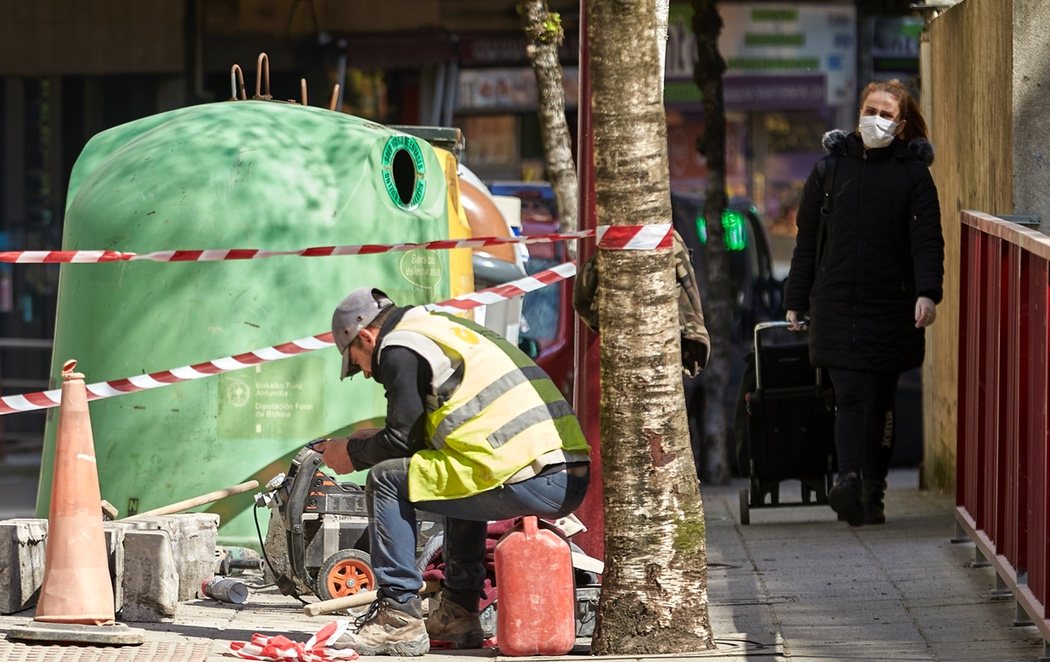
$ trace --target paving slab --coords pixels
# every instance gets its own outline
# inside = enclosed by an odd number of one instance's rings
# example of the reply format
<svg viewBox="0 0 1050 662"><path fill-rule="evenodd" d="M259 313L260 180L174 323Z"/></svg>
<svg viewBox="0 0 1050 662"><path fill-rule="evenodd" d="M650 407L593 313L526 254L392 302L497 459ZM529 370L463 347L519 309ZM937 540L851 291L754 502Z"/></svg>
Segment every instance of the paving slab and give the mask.
<svg viewBox="0 0 1050 662"><path fill-rule="evenodd" d="M1044 646L1035 627L1013 627L1014 602L990 599L996 576L990 568L973 568L974 545L949 543L954 527L951 496L917 490L917 473L912 470L892 473L887 506L889 523L882 527L852 528L838 521L826 507L754 510L750 526L740 525L737 496L743 480L722 487L702 486L707 517L710 619L719 648L696 657L738 660L757 658L798 661L869 660L1038 660ZM146 643L134 650L108 651L109 657L89 657L85 651L64 648L61 655L5 640L8 629L31 618L32 611L0 617L0 661L138 662L147 660L219 662L230 641L248 639L254 633L282 634L303 642L328 620L304 617L300 604L270 588L254 589L246 605L231 605L210 600L182 601L172 622L135 624L146 631ZM7 505L9 517L32 515L32 501L11 507L10 491L35 494L35 475L11 481L0 470L0 513ZM423 660L501 659L496 651L434 651ZM605 659L630 660L688 659L694 656L613 656ZM560 659L582 659L580 654Z"/></svg>
<svg viewBox="0 0 1050 662"><path fill-rule="evenodd" d="M1034 657L1032 653L1033 648L1041 649L1041 644L1037 634L1033 634L1027 641L1013 641L969 642L965 643L953 642L931 645L930 650L936 660L953 660L983 662L1011 662L1018 661L1033 662L1042 658L1038 656Z"/></svg>
<svg viewBox="0 0 1050 662"><path fill-rule="evenodd" d="M740 525L737 495L743 480L724 487L701 486L708 519L708 549L710 555L733 565L710 573L711 624L736 624L732 594L739 590L749 604L764 604L767 610L750 609L749 618L771 619L791 660L930 660L1039 658L1044 646L1033 628L1013 628L1014 601L989 599L996 575L988 568L972 568L974 545L949 542L955 531L951 496L917 490L917 472L910 470L891 473L886 525L853 528L837 520L828 507L813 507L751 510L751 525ZM975 646L973 653L965 653L967 641ZM1004 657L991 653L1001 645Z"/></svg>
<svg viewBox="0 0 1050 662"><path fill-rule="evenodd" d="M933 652L923 647L906 643L896 644L892 642L859 642L855 643L829 643L818 648L802 646L788 647L791 662L821 662L854 660L866 662L919 662L937 660L958 660L962 658L940 658Z"/></svg>
<svg viewBox="0 0 1050 662"><path fill-rule="evenodd" d="M886 599L870 601L834 599L830 600L795 604L790 610L783 609L778 612L779 621L784 627L797 626L811 626L815 624L824 624L830 626L852 625L859 627L869 625L899 624L912 626L916 623L911 611L898 600Z"/></svg>

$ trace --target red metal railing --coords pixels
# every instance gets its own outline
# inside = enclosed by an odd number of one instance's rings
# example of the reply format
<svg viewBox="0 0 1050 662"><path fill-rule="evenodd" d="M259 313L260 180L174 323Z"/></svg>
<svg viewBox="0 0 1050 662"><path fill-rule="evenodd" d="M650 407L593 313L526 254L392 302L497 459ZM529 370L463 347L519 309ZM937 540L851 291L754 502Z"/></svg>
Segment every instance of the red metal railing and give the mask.
<svg viewBox="0 0 1050 662"><path fill-rule="evenodd" d="M1048 572L1050 526L1048 452L1048 332L1050 316L1050 236L982 213L963 211L962 215L959 365L959 418L957 456L956 520L976 544L981 555L988 560L1045 639L1050 640L1047 600L1050 595L1050 576Z"/></svg>

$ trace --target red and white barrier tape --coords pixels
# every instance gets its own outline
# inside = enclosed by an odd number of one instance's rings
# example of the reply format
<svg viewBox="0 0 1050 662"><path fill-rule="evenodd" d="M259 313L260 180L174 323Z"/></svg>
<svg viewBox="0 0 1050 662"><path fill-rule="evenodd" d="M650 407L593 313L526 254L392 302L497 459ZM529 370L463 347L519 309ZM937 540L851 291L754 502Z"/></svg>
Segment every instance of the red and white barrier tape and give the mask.
<svg viewBox="0 0 1050 662"><path fill-rule="evenodd" d="M672 248L673 243L673 234L671 224L648 224L639 226L599 226L597 230L598 246L603 249L622 250L647 250Z"/></svg>
<svg viewBox="0 0 1050 662"><path fill-rule="evenodd" d="M130 261L176 262L198 262L260 259L278 256L323 257L353 255L363 255L414 250L446 250L462 248L481 248L500 245L544 243L587 238L596 235L592 229L577 232L530 235L515 237L478 237L467 239L438 240L420 243L370 244L314 247L291 250L235 249L189 250L160 251L140 254L108 250L62 251L0 251L0 263L75 263L79 264Z"/></svg>
<svg viewBox="0 0 1050 662"><path fill-rule="evenodd" d="M269 347L205 362L158 372L115 380L90 384L86 386L88 400L97 400L203 378L222 373L229 372L334 346L331 331ZM425 306L429 310L440 312L460 312L507 300L574 276L577 270L574 263L565 263L548 270L494 287ZM61 403L61 388L47 391L0 397L0 415L51 408Z"/></svg>
<svg viewBox="0 0 1050 662"><path fill-rule="evenodd" d="M429 311L455 313L495 303L520 296L574 276L576 272L576 267L574 263L568 262L530 276L479 291L467 294L448 301L425 306Z"/></svg>
<svg viewBox="0 0 1050 662"><path fill-rule="evenodd" d="M313 247L291 250L236 249L182 250L160 251L140 254L110 250L46 251L0 251L0 263L27 264L55 264L67 263L80 264L143 261L170 263L246 260L283 256L320 257L379 254L389 252L401 252L418 249L427 250L446 250L464 248L481 248L499 245L545 243L589 238L597 235L600 247L607 249L640 250L669 248L672 244L670 223L626 226L601 226L594 230L509 237L480 237L456 240L451 239L417 243L345 245Z"/></svg>
<svg viewBox="0 0 1050 662"><path fill-rule="evenodd" d="M226 655L250 660L277 662L319 662L356 660L360 657L355 650L348 648L340 649L332 648L349 628L349 620L341 619L325 625L305 643L295 642L282 635L266 635L254 633L249 641L231 641Z"/></svg>

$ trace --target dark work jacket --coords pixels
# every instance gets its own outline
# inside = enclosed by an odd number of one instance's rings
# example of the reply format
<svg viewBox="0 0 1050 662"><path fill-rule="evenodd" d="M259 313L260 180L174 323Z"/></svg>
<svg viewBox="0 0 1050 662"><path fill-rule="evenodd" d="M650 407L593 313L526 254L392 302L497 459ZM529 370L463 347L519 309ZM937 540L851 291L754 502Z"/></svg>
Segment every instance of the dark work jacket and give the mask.
<svg viewBox="0 0 1050 662"><path fill-rule="evenodd" d="M384 386L387 403L385 427L375 435L365 439L350 439L347 443L348 453L356 470L366 469L384 460L410 456L424 447L425 397L431 386L431 369L428 363L413 350L400 346L390 346L382 352L380 362L378 352L373 354L372 374L374 379ZM383 323L377 341L378 348L386 334L396 326L409 307L401 307L395 309Z"/></svg>
<svg viewBox="0 0 1050 662"><path fill-rule="evenodd" d="M919 366L924 358L924 330L915 328L914 314L917 297L924 296L939 304L942 296L944 246L936 187L928 168L933 160L933 148L926 140L917 139L906 145L898 137L888 147L866 150L858 134L833 131L825 135L823 143L828 155L814 168L805 185L797 217L798 234L785 293L785 308L810 315L810 353L814 365L877 372L897 372ZM825 173L831 173L833 187L828 218L820 225ZM824 242L818 242L818 233L825 232Z"/></svg>

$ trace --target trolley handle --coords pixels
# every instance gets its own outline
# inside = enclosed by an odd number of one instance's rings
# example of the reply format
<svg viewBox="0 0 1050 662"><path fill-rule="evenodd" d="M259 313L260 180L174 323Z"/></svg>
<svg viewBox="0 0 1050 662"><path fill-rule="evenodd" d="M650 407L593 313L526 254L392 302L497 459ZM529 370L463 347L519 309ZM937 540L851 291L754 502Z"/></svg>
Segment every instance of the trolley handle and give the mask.
<svg viewBox="0 0 1050 662"><path fill-rule="evenodd" d="M760 338L762 332L772 329L783 329L792 326L788 321L769 321L759 323L755 325L753 335L753 349L755 360L756 391L761 391L761 375L760 358L761 354L760 349L761 343ZM815 368L816 372L816 383L818 387L821 385L821 371ZM802 331L808 331L808 325L804 325Z"/></svg>

